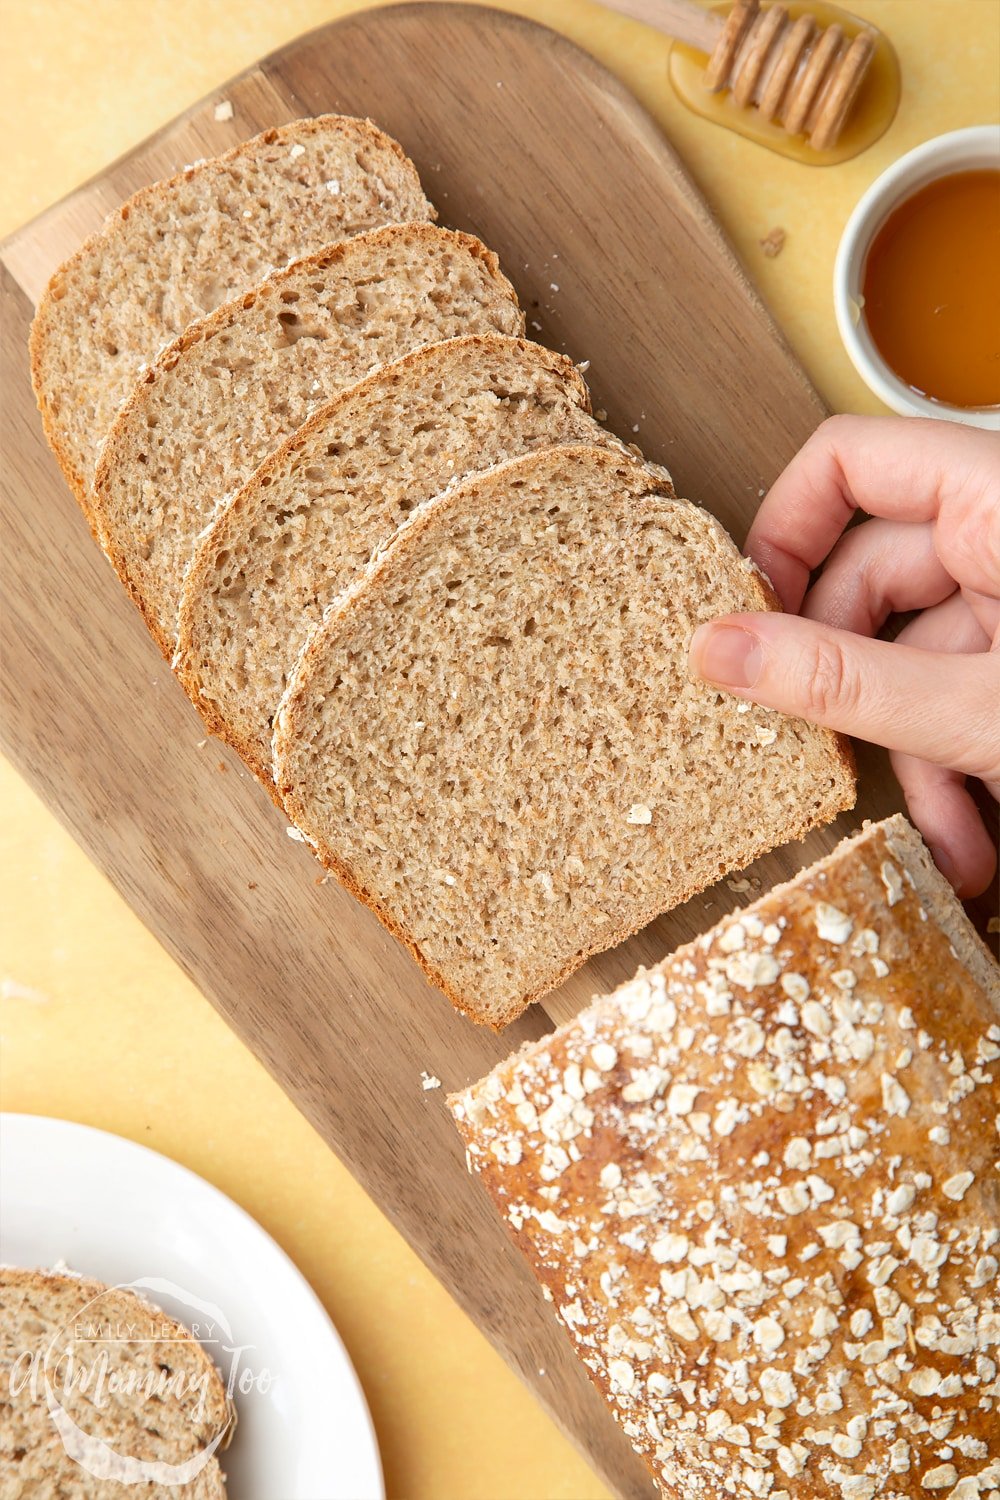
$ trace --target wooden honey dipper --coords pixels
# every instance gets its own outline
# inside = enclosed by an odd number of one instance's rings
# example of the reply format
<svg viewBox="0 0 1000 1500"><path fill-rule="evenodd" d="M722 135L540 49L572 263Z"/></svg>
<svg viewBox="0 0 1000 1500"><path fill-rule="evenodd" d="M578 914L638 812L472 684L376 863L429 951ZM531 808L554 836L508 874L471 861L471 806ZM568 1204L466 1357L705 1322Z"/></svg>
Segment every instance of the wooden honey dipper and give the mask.
<svg viewBox="0 0 1000 1500"><path fill-rule="evenodd" d="M730 90L738 107L755 107L762 118L780 124L789 135L805 135L812 147L820 151L832 148L839 138L875 51L875 33L864 29L850 40L837 23L822 28L807 14L793 21L784 5L776 2L761 10L760 0L737 0L727 16L707 9L693 0L603 0L610 9L643 22L708 55L705 83L712 91Z"/></svg>

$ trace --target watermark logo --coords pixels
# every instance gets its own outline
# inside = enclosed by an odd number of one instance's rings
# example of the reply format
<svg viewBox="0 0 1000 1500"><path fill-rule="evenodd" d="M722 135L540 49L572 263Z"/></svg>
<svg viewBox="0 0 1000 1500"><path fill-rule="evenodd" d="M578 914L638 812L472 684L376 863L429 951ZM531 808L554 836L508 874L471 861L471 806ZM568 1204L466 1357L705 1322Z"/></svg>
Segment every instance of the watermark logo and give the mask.
<svg viewBox="0 0 1000 1500"><path fill-rule="evenodd" d="M153 1483L170 1487L189 1484L229 1442L235 1425L235 1395L266 1394L274 1386L274 1376L266 1367L255 1369L250 1360L254 1346L237 1344L223 1309L166 1279L150 1277L104 1288L80 1308L45 1344L21 1351L9 1373L11 1399L43 1402L68 1457L94 1478L132 1485ZM86 1413L89 1426L100 1426L101 1413L108 1414L108 1428L122 1407L134 1412L155 1403L158 1411L150 1426L155 1431L166 1403L183 1413L192 1430L192 1452L180 1461L121 1451L104 1434L83 1428L75 1418ZM140 1350L188 1343L182 1328L150 1302L154 1299L182 1309L183 1321L216 1366L218 1378L204 1361L142 1357ZM119 1293L133 1293L140 1299L123 1319ZM225 1390L225 1411L220 1413L220 1381ZM149 1432L143 1427L142 1447L150 1447Z"/></svg>

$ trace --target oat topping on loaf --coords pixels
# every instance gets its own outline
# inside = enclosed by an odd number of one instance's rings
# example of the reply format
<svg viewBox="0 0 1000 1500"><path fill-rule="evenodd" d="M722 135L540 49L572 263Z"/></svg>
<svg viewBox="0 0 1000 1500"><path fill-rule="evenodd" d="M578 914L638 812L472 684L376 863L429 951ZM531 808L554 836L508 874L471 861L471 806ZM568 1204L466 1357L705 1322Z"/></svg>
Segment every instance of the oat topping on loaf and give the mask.
<svg viewBox="0 0 1000 1500"><path fill-rule="evenodd" d="M1000 1493L1000 1175L1000 975L905 819L871 827L816 866L747 908L449 1100L476 1172L487 1184L614 1413L670 1500L728 1494L784 1500L906 1500L936 1490L961 1500Z"/></svg>

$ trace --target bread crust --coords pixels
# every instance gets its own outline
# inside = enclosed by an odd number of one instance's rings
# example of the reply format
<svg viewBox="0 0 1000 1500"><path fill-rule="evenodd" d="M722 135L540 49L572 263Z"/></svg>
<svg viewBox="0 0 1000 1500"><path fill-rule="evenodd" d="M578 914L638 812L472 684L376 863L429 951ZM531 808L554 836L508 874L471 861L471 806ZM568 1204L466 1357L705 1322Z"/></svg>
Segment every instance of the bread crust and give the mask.
<svg viewBox="0 0 1000 1500"><path fill-rule="evenodd" d="M322 624L316 627L302 651L274 720L273 757L278 798L323 864L353 896L369 907L388 931L409 950L429 980L444 993L459 1012L499 1033L536 1000L560 985L590 957L630 937L664 912L663 903L654 901L593 935L570 957L513 1000L497 1017L488 1018L444 976L377 893L367 888L347 862L332 847L318 847L309 835L309 806L295 788L288 763L304 724L312 678L322 669L327 637L359 610L387 576L403 570L418 547L424 533L436 526L443 515L463 507L478 485L507 470L521 470L541 455L530 455L486 471L421 507L396 534L386 549L371 561L364 574L328 608ZM827 732L829 751L840 778L839 795L828 816L853 805L855 796L854 761L850 743L842 736ZM749 586L762 610L780 610L779 598L764 576L755 569L748 572ZM546 450L546 458L560 451L600 465L621 463L621 456L601 449L582 447ZM784 833L786 843L801 837L821 819L805 815ZM671 483L650 472L649 492L676 500ZM682 886L672 909L705 887L702 881ZM745 859L735 855L718 876L743 867L763 851L762 847ZM706 519L729 541L721 525L706 514Z"/></svg>
<svg viewBox="0 0 1000 1500"><path fill-rule="evenodd" d="M429 246L448 243L480 263L499 293L516 310L520 335L524 330L524 314L519 309L513 288L501 270L497 255L472 235L422 223L386 226L336 243L304 257L271 274L265 281L194 323L160 352L123 404L101 448L94 479L92 521L101 544L166 660L172 660L175 644L153 612L134 573L127 539L118 535L109 512L108 486L116 467L126 463L134 424L140 420L154 386L196 345L211 339L230 323L238 322L240 312L252 309L259 297L303 276L330 270L348 256L357 254L359 243L372 253L398 240Z"/></svg>
<svg viewBox="0 0 1000 1500"><path fill-rule="evenodd" d="M1000 1207L995 1119L1000 1099L1000 972L905 818L867 827L828 856L677 952L447 1100L476 1174L481 1178L597 1384L665 1496L766 1495L775 1500L903 1500L937 1490L958 1496L988 1494L1000 1485L998 1398Z"/></svg>
<svg viewBox="0 0 1000 1500"><path fill-rule="evenodd" d="M583 412L591 414L590 395L579 371L570 358L527 340L498 334L479 334L419 347L391 364L378 369L319 408L295 433L285 439L233 496L202 536L185 578L173 668L211 734L218 737L235 749L278 806L283 805L274 784L273 767L259 756L255 743L233 726L204 693L192 658L194 649L193 618L196 602L207 586L215 557L231 537L240 535L245 517L257 507L263 490L315 434L328 431L335 435L343 411L401 382L409 373L418 371L446 347L458 356L468 351L495 353L508 349L517 351L524 359L558 376Z"/></svg>
<svg viewBox="0 0 1000 1500"><path fill-rule="evenodd" d="M78 249L52 276L38 305L29 334L29 355L31 379L46 438L95 538L98 534L91 516L90 494L92 477L82 474L65 444L46 382L45 364L48 341L56 333L54 309L58 301L57 291L61 282L71 277L90 255L112 239L119 225L133 215L143 213L149 205L175 194L180 187L254 155L272 144L294 144L332 129L391 154L404 169L416 194L424 195L416 170L398 142L379 129L370 119L329 114L295 120L266 130L217 156L188 166L181 171L140 189L107 216L101 228L89 236ZM429 222L437 220L437 211L425 200Z"/></svg>

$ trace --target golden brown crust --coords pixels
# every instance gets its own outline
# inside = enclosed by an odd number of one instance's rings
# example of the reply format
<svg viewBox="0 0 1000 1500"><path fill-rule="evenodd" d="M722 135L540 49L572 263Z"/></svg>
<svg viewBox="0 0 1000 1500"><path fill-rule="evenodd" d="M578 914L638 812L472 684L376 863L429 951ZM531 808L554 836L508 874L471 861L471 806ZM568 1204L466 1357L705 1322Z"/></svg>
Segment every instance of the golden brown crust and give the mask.
<svg viewBox="0 0 1000 1500"><path fill-rule="evenodd" d="M869 827L826 859L717 927L448 1101L470 1156L601 1390L664 1494L676 1500L719 1494L767 1496L771 1500L901 1500L941 1490L962 1500L999 1489L1000 1191L996 1129L1000 1090L1000 974L904 818Z"/></svg>
<svg viewBox="0 0 1000 1500"><path fill-rule="evenodd" d="M300 140L332 128L346 135L353 133L361 140L391 152L408 172L415 191L423 193L415 169L398 142L383 132L369 119L325 114L273 127L235 146L218 156L186 167L180 172L142 188L107 216L103 225L83 242L77 251L55 271L42 295L28 336L31 379L46 438L95 536L97 532L91 519L90 479L82 475L67 450L52 410L51 395L46 386L43 368L45 342L52 332L54 293L60 281L69 276L113 233L116 225L151 202L168 196L205 173L254 155L263 148L286 140ZM437 219L436 211L428 204L430 221Z"/></svg>
<svg viewBox="0 0 1000 1500"><path fill-rule="evenodd" d="M424 533L437 525L441 514L464 505L468 494L498 471L531 463L529 457L473 477L469 482L426 504L398 531L389 546L369 566L364 576L335 601L306 643L275 718L273 749L277 793L292 822L307 831L311 820L307 801L294 785L287 766L307 717L311 682L324 664L327 636L362 606L365 595L379 587L385 575L405 570ZM648 906L592 935L560 966L542 977L495 1018L485 1018L468 996L463 996L426 955L418 942L334 848L313 846L319 859L350 893L369 907L389 932L407 947L427 976L462 1013L498 1032L511 1023L533 1002L557 987L590 957L619 943L644 927L664 910L662 902L651 901ZM807 814L781 833L781 841L792 841L855 803L854 758L845 737L828 734L831 760L842 780L835 795L821 813ZM728 859L718 872L719 878L746 865L775 845L775 839L762 831ZM762 610L780 610L777 594L758 569L750 569L747 578ZM581 446L569 451L576 459L610 466L621 460L617 454ZM671 483L650 473L649 491L676 500ZM670 905L678 905L704 887L705 882L693 879ZM725 536L717 521L711 523Z"/></svg>
<svg viewBox="0 0 1000 1500"><path fill-rule="evenodd" d="M29 331L29 355L31 380L46 440L86 520L93 537L99 540L91 515L89 487L68 451L52 415L50 405L44 389L41 365L41 347L43 331L39 318L44 301L44 296Z"/></svg>

